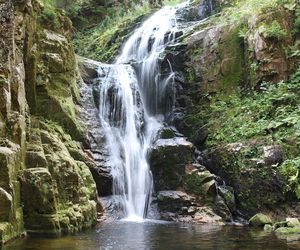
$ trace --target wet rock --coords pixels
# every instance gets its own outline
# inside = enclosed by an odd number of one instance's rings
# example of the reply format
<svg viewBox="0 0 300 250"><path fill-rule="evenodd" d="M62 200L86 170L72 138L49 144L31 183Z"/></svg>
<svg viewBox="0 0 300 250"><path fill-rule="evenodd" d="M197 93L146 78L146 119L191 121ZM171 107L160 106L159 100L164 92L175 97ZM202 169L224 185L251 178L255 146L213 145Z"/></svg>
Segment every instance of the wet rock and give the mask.
<svg viewBox="0 0 300 250"><path fill-rule="evenodd" d="M150 166L153 174L154 180L154 185L156 190L163 190L167 189L174 190L182 185L183 178L185 174L185 165L192 162L193 153L194 149L193 144L189 142L184 138L180 138L176 138L168 139L160 139L155 142L151 149L149 160Z"/></svg>
<svg viewBox="0 0 300 250"><path fill-rule="evenodd" d="M216 207L216 209L215 209L218 215L221 216L224 221L231 221L232 219L232 215L230 210L226 204L224 200L221 196L217 195L215 199L214 203Z"/></svg>
<svg viewBox="0 0 300 250"><path fill-rule="evenodd" d="M177 213L181 214L184 213L185 209L184 208L195 204L195 198L181 191L160 191L157 196L158 208L162 211L167 211L173 213Z"/></svg>
<svg viewBox="0 0 300 250"><path fill-rule="evenodd" d="M290 227L300 227L300 223L298 219L296 218L286 218L287 226Z"/></svg>
<svg viewBox="0 0 300 250"><path fill-rule="evenodd" d="M214 179L214 175L213 175L208 171L201 171L195 170L190 173L187 174L184 178L184 186L186 190L199 196L203 199L210 200L211 200L215 197L216 193L216 183Z"/></svg>
<svg viewBox="0 0 300 250"><path fill-rule="evenodd" d="M222 219L219 215L218 215L209 207L201 207L194 216L194 220L196 223L205 224L223 224Z"/></svg>
<svg viewBox="0 0 300 250"><path fill-rule="evenodd" d="M267 224L272 224L272 219L268 216L261 213L259 213L255 215L251 218L250 217L249 224L252 226L258 227L262 227Z"/></svg>
<svg viewBox="0 0 300 250"><path fill-rule="evenodd" d="M90 59L79 56L76 57L78 63L79 69L82 77L85 83L90 84L91 84L94 79L99 77L103 77L108 74L108 69L107 65Z"/></svg>
<svg viewBox="0 0 300 250"><path fill-rule="evenodd" d="M236 210L236 206L234 192L233 188L226 186L218 186L218 192L220 195L224 200L226 204L230 210L230 211L234 211Z"/></svg>

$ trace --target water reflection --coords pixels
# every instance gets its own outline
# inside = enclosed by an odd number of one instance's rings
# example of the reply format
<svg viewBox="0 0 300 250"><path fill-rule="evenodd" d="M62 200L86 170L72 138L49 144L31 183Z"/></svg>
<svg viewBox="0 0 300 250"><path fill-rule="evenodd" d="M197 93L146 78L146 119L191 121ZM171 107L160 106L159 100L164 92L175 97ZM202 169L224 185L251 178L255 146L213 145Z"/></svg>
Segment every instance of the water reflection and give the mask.
<svg viewBox="0 0 300 250"><path fill-rule="evenodd" d="M95 230L72 236L56 239L27 238L5 246L3 250L80 250L111 249L116 249L120 250L124 249L143 250L153 249L164 250L186 250L190 249L217 250L257 250L261 249L266 250L300 249L300 245L299 241L295 241L288 244L286 240L277 238L274 234L255 229L244 227L226 227L202 225L186 225L153 221L137 223L121 221L115 223L103 224Z"/></svg>

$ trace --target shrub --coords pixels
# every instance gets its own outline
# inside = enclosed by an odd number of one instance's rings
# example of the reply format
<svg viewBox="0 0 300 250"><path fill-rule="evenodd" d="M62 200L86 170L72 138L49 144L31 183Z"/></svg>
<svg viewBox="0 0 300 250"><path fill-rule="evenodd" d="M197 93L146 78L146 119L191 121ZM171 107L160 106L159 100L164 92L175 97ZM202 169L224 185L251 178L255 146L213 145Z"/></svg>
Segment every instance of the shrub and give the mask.
<svg viewBox="0 0 300 250"><path fill-rule="evenodd" d="M269 39L280 40L284 39L287 35L287 32L284 30L282 28L278 21L275 20L269 25L264 24L263 27L263 34L265 38Z"/></svg>
<svg viewBox="0 0 300 250"><path fill-rule="evenodd" d="M300 165L300 158L296 158L292 160L286 160L282 165L280 168L280 172L283 177L287 180L288 184L285 191L294 193L299 200L300 198L300 181L299 177Z"/></svg>
<svg viewBox="0 0 300 250"><path fill-rule="evenodd" d="M296 12L295 13L296 19L295 17L294 26L293 33L296 34L294 33L299 33L300 31L300 8L297 8Z"/></svg>

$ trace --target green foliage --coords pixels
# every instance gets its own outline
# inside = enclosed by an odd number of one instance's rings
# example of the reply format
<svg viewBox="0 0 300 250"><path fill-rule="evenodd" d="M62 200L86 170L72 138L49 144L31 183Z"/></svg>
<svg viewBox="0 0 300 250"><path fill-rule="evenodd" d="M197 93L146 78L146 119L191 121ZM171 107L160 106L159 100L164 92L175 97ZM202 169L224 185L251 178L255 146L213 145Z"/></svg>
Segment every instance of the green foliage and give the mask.
<svg viewBox="0 0 300 250"><path fill-rule="evenodd" d="M284 30L283 30L281 26L277 20L275 20L270 24L265 24L260 28L262 28L262 32L265 38L270 39L280 40L284 39L287 35L287 32Z"/></svg>
<svg viewBox="0 0 300 250"><path fill-rule="evenodd" d="M266 1L258 0L243 0L241 1L237 1L233 2L231 6L226 8L222 11L221 18L220 17L216 17L221 23L228 24L239 24L244 23L251 17L255 14L258 14L267 13L275 9L280 5L277 0L264 0Z"/></svg>
<svg viewBox="0 0 300 250"><path fill-rule="evenodd" d="M299 6L296 10L295 15L296 17L294 22L294 26L293 33L299 33L300 31L300 10Z"/></svg>
<svg viewBox="0 0 300 250"><path fill-rule="evenodd" d="M125 13L120 8L120 11L116 10L115 14L112 16L108 16L94 28L77 32L74 37L73 42L75 50L79 55L91 58L95 60L102 61L106 62L111 60L117 53L122 44L127 36L139 20L145 15L149 14L151 11L150 5L140 5L135 8Z"/></svg>
<svg viewBox="0 0 300 250"><path fill-rule="evenodd" d="M264 140L271 140L283 145L286 150L287 157L294 158L300 151L300 101L298 97L300 94L300 68L289 82L281 82L276 85L268 83L262 84L261 88L261 92L250 93L247 95L241 95L237 92L232 93L228 97L227 93L221 94L211 97L209 103L200 107L187 116L187 123L199 128L206 127L209 131L209 135L205 146L215 146L224 143L229 143L264 138Z"/></svg>
<svg viewBox="0 0 300 250"><path fill-rule="evenodd" d="M141 19L152 12L153 8L149 3L149 1L142 1L138 0L134 1L128 1L128 5L118 4L109 6L98 4L90 5L94 0L86 0L84 5L79 6L78 4L66 9L73 22L78 29L74 37L74 46L75 50L79 55L91 58L95 60L106 62L111 61L117 54L121 46L127 37ZM175 5L183 0L169 0L164 2L165 5ZM82 13L92 8L89 14L90 17L82 17Z"/></svg>
<svg viewBox="0 0 300 250"><path fill-rule="evenodd" d="M280 173L285 177L288 182L288 184L285 191L294 193L299 200L300 198L300 178L299 174L300 168L300 159L299 157L291 160L287 160L281 165L280 169Z"/></svg>
<svg viewBox="0 0 300 250"><path fill-rule="evenodd" d="M41 14L39 17L42 23L50 28L54 29L55 30L60 28L59 16L58 15L55 5L55 1L53 0L39 0L40 5L41 3L42 9Z"/></svg>

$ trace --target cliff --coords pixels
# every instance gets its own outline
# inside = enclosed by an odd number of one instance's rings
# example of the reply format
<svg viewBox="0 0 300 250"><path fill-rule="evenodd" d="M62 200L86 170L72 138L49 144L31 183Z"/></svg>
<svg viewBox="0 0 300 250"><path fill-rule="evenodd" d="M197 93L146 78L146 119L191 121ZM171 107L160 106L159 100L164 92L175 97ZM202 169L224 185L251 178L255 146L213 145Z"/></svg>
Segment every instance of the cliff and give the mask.
<svg viewBox="0 0 300 250"><path fill-rule="evenodd" d="M5 242L24 233L25 231L58 235L64 233L73 232L92 226L96 221L96 187L88 167L94 163L83 150L83 145L85 130L78 117L79 95L78 85L81 81L70 37L72 26L70 21L60 12L46 8L40 3L34 0L14 1L10 0L0 2L0 44L0 74L1 90L0 137L0 243Z"/></svg>

